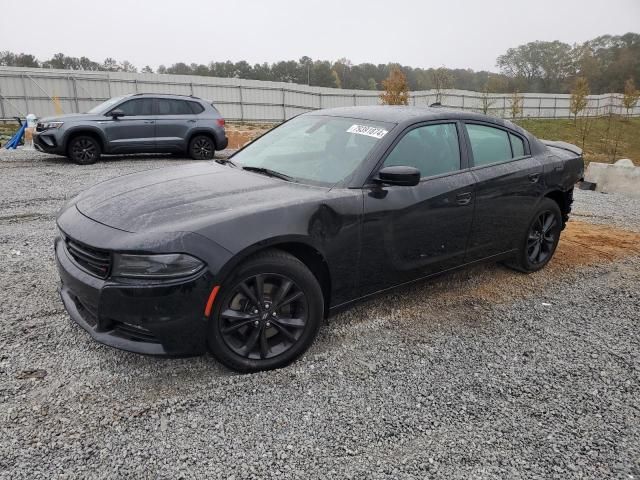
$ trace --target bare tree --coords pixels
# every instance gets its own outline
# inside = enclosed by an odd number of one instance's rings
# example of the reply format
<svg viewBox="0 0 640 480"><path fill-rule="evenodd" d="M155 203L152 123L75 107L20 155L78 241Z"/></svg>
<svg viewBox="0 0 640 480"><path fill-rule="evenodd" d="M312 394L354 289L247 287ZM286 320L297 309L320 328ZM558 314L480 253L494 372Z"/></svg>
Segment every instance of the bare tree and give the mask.
<svg viewBox="0 0 640 480"><path fill-rule="evenodd" d="M574 124L577 124L577 120L578 114L586 108L588 104L588 96L590 92L588 81L583 77L577 77L571 90L570 105L570 113L574 115Z"/></svg>
<svg viewBox="0 0 640 480"><path fill-rule="evenodd" d="M511 118L513 119L517 118L519 114L523 113L523 97L519 94L518 90L514 90L511 97L510 102L510 106Z"/></svg>
<svg viewBox="0 0 640 480"><path fill-rule="evenodd" d="M444 95L444 90L449 89L453 87L453 78L448 70L444 66L434 70L432 76L434 88L436 92L436 103L441 103Z"/></svg>
<svg viewBox="0 0 640 480"><path fill-rule="evenodd" d="M636 105L640 97L640 90L636 89L633 79L629 78L625 83L623 98L622 102L627 112L627 116L630 117L630 112Z"/></svg>

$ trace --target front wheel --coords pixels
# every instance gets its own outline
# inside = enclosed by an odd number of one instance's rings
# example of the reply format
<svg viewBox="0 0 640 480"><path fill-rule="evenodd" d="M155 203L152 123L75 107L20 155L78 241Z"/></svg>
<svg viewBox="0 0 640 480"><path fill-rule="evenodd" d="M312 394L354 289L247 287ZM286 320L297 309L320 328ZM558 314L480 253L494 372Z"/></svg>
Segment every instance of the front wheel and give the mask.
<svg viewBox="0 0 640 480"><path fill-rule="evenodd" d="M189 153L191 157L196 160L203 160L214 159L215 147L214 143L212 139L206 136L202 135L198 135L191 140L189 144Z"/></svg>
<svg viewBox="0 0 640 480"><path fill-rule="evenodd" d="M237 371L250 372L280 368L290 363L304 353L317 335L324 313L324 302L321 288L312 272L299 260L288 253L277 250L271 250L256 255L240 265L225 284L215 302L215 307L209 322L208 342L211 352L221 363Z"/></svg>
<svg viewBox="0 0 640 480"><path fill-rule="evenodd" d="M540 270L550 261L554 254L558 244L563 221L561 212L556 202L548 198L544 198L540 203L534 214L520 243L518 251L514 259L506 263L507 266L526 273L533 272Z"/></svg>
<svg viewBox="0 0 640 480"><path fill-rule="evenodd" d="M93 137L87 136L79 136L72 139L69 143L67 153L68 157L75 163L81 165L87 165L92 164L99 160L101 153L100 145Z"/></svg>

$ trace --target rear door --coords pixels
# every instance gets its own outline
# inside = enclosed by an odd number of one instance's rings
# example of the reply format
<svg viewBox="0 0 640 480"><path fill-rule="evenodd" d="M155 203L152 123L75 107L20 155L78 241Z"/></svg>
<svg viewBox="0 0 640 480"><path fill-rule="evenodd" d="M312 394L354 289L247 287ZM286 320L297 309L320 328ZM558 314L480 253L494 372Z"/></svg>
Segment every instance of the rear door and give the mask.
<svg viewBox="0 0 640 480"><path fill-rule="evenodd" d="M536 158L531 156L527 140L516 132L494 125L466 121L465 128L466 139L470 155L471 171L476 180L475 198L476 202L473 224L467 255L467 261L473 261L502 253L514 249L523 234L535 205L542 194L542 165Z"/></svg>
<svg viewBox="0 0 640 480"><path fill-rule="evenodd" d="M360 294L364 295L451 268L463 262L473 217L474 199L474 178L468 169L464 148L460 149L461 125L453 121L420 125L407 131L396 143L385 159L381 167L397 165L412 166L419 169L423 178L417 186L406 186L372 185L364 189L364 213Z"/></svg>
<svg viewBox="0 0 640 480"><path fill-rule="evenodd" d="M109 120L102 121L110 153L137 152L148 152L153 151L155 144L155 118L153 114L153 98L138 98L129 100L115 107L114 109L121 110L125 115L116 119L109 117Z"/></svg>
<svg viewBox="0 0 640 480"><path fill-rule="evenodd" d="M156 145L160 151L170 151L185 150L187 146L186 141L190 130L195 127L197 121L196 116L192 109L186 100L174 99L156 98L157 123L156 128Z"/></svg>

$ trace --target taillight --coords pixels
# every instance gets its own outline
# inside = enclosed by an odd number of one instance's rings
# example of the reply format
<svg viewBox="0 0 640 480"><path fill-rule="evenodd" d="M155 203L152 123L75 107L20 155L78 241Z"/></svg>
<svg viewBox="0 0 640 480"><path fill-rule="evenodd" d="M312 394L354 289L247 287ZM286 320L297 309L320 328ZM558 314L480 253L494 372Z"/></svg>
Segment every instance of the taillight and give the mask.
<svg viewBox="0 0 640 480"><path fill-rule="evenodd" d="M223 127L225 126L225 120L222 118L220 118L216 120L217 125Z"/></svg>

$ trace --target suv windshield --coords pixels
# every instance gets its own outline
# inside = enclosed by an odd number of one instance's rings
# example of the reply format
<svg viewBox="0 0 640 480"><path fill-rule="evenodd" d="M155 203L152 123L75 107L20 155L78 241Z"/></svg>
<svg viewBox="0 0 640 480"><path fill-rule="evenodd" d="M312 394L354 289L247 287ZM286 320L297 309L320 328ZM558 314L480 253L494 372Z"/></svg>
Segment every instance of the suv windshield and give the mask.
<svg viewBox="0 0 640 480"><path fill-rule="evenodd" d="M116 97L109 99L87 111L86 113L91 114L98 114L104 112L124 98L123 96L119 96L121 97Z"/></svg>
<svg viewBox="0 0 640 480"><path fill-rule="evenodd" d="M243 167L257 167L261 169L267 169L303 182L307 181L316 184L332 185L343 180L352 173L377 143L394 125L351 118L305 115L293 119L264 135L233 156L233 163Z"/></svg>

